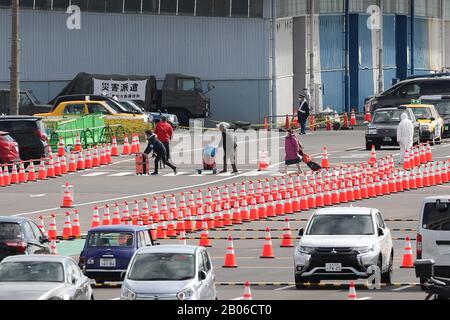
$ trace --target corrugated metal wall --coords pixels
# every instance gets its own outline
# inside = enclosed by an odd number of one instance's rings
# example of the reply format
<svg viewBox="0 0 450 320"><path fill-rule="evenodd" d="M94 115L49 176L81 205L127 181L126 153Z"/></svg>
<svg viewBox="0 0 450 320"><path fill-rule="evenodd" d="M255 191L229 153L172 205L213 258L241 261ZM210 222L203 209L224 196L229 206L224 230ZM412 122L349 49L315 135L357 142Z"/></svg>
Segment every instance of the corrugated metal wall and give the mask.
<svg viewBox="0 0 450 320"><path fill-rule="evenodd" d="M293 109L293 30L293 18L285 18L277 21L277 32L276 36L277 42L277 61L276 59L277 66L276 70L277 72L277 114L282 115L287 114L291 114Z"/></svg>
<svg viewBox="0 0 450 320"><path fill-rule="evenodd" d="M372 38L372 30L367 27L367 21L368 15L359 15L359 49L360 59L359 63L360 69L359 71L358 110L362 110L362 106L364 105L364 100L368 95L373 95L374 91L374 56Z"/></svg>
<svg viewBox="0 0 450 320"><path fill-rule="evenodd" d="M396 77L397 70L396 61L396 34L395 29L396 23L395 21L396 17L390 15L384 17L383 22L383 28L384 26L383 35L384 53L383 57L384 61L384 88L387 89L392 86L392 79Z"/></svg>

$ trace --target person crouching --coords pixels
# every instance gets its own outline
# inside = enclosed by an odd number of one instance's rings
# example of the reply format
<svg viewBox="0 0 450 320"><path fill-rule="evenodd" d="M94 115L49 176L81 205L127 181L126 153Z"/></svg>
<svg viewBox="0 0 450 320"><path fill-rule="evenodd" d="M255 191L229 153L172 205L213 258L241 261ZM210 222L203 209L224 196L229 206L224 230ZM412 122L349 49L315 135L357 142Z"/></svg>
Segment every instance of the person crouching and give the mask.
<svg viewBox="0 0 450 320"><path fill-rule="evenodd" d="M175 175L177 174L177 168L172 164L168 161L166 149L164 145L155 135L152 130L145 131L148 142L148 146L143 153L148 155L153 152L155 155L155 167L154 171L151 175L157 175L158 173L159 164L161 161L168 166L173 170Z"/></svg>

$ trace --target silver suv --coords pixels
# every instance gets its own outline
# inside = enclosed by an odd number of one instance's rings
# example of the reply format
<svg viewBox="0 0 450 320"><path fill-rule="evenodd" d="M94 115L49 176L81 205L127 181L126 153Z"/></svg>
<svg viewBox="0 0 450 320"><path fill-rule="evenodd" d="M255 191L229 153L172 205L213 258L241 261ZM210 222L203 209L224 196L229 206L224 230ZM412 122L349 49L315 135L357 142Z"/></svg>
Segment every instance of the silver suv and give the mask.
<svg viewBox="0 0 450 320"><path fill-rule="evenodd" d="M320 209L314 212L307 225L306 229L299 229L300 241L295 251L294 262L295 283L298 289L302 288L304 283L317 283L321 280L332 279L351 279L368 278L376 269L372 266L377 266L381 274L381 283L392 283L393 263L394 252L390 231L385 224L380 212L376 209L352 207L337 207L333 208Z"/></svg>

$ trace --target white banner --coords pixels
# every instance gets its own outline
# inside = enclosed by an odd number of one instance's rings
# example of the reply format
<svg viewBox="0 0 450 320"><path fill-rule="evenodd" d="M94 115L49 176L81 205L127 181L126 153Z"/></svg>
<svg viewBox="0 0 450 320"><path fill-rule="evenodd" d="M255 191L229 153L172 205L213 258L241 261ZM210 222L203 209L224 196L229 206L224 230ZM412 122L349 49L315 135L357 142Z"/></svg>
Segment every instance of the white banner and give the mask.
<svg viewBox="0 0 450 320"><path fill-rule="evenodd" d="M122 81L110 80L102 80L93 78L94 84L93 94L102 95L106 95L110 97L116 96L119 100L130 99L142 100L145 101L145 97L147 80L139 80L141 81L133 80Z"/></svg>

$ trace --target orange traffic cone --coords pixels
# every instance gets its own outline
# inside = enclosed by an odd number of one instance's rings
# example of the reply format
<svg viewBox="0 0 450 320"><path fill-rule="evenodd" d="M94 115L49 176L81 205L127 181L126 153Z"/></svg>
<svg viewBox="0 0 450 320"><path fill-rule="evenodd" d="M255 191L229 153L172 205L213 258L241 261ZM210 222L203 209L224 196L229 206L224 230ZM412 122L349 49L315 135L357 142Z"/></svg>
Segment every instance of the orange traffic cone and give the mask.
<svg viewBox="0 0 450 320"><path fill-rule="evenodd" d="M426 158L427 162L432 162L433 160L432 152L431 147L429 143L426 143Z"/></svg>
<svg viewBox="0 0 450 320"><path fill-rule="evenodd" d="M344 123L342 127L344 128L342 129L348 129L349 127L349 122L347 113L344 113Z"/></svg>
<svg viewBox="0 0 450 320"><path fill-rule="evenodd" d="M73 236L77 239L81 239L81 231L80 227L79 214L78 210L75 210L74 213L75 216L73 220L72 232L72 236Z"/></svg>
<svg viewBox="0 0 450 320"><path fill-rule="evenodd" d="M62 186L63 190L63 203L61 207L62 208L72 208L73 206L73 186L69 185L69 182L66 182L65 185Z"/></svg>
<svg viewBox="0 0 450 320"><path fill-rule="evenodd" d="M72 226L70 217L70 213L68 212L66 212L65 223L64 222L63 235L63 240L69 240L72 236Z"/></svg>
<svg viewBox="0 0 450 320"><path fill-rule="evenodd" d="M244 293L242 299L243 300L252 300L252 296L250 287L250 283L251 282L247 281L245 283Z"/></svg>
<svg viewBox="0 0 450 320"><path fill-rule="evenodd" d="M238 267L236 263L235 253L234 250L233 241L231 236L229 236L228 239L228 245L226 251L225 261L223 267L224 268L236 268Z"/></svg>
<svg viewBox="0 0 450 320"><path fill-rule="evenodd" d="M4 187L6 186L4 182L3 174L3 170L1 164L0 166L0 187Z"/></svg>
<svg viewBox="0 0 450 320"><path fill-rule="evenodd" d="M10 178L10 183L13 184L17 184L18 182L18 175L16 163L13 163L12 168L12 170Z"/></svg>
<svg viewBox="0 0 450 320"><path fill-rule="evenodd" d="M85 168L86 169L91 169L93 167L92 162L90 151L89 147L88 149L87 147L86 151L85 164L84 162Z"/></svg>
<svg viewBox="0 0 450 320"><path fill-rule="evenodd" d="M58 255L57 248L56 240L52 239L54 240L51 240L50 245L50 251L51 255Z"/></svg>
<svg viewBox="0 0 450 320"><path fill-rule="evenodd" d="M264 130L267 130L265 131L269 130L269 128L268 119L266 115L264 118Z"/></svg>
<svg viewBox="0 0 450 320"><path fill-rule="evenodd" d="M113 162L111 154L110 146L109 143L106 147L105 154L106 152L106 158L107 164L112 164Z"/></svg>
<svg viewBox="0 0 450 320"><path fill-rule="evenodd" d="M69 168L68 172L76 172L77 170L77 166L75 160L75 154L73 153L71 153L70 157Z"/></svg>
<svg viewBox="0 0 450 320"><path fill-rule="evenodd" d="M57 238L57 233L56 220L56 216L55 214L51 214L52 221L50 222L49 227L48 236L50 240L56 240Z"/></svg>
<svg viewBox="0 0 450 320"><path fill-rule="evenodd" d="M107 160L105 147L104 146L101 148L100 159L100 165L106 165L108 164Z"/></svg>
<svg viewBox="0 0 450 320"><path fill-rule="evenodd" d="M355 287L355 283L353 281L350 283L349 292L347 298L347 300L357 300L357 296Z"/></svg>
<svg viewBox="0 0 450 320"><path fill-rule="evenodd" d="M233 213L232 222L234 224L242 224L241 214L238 201L236 200L234 203L233 209Z"/></svg>
<svg viewBox="0 0 450 320"><path fill-rule="evenodd" d="M355 125L356 127L356 122L357 124L356 119L355 111L356 110L352 109L351 114L350 125L354 127Z"/></svg>
<svg viewBox="0 0 450 320"><path fill-rule="evenodd" d="M365 116L365 122L370 122L372 121L372 117L370 111L366 111Z"/></svg>
<svg viewBox="0 0 450 320"><path fill-rule="evenodd" d="M427 163L427 157L424 144L421 144L419 147L419 153L420 163L423 164Z"/></svg>
<svg viewBox="0 0 450 320"><path fill-rule="evenodd" d="M76 141L74 149L75 152L82 152L82 147L80 139L80 135L78 134L77 133L76 140Z"/></svg>
<svg viewBox="0 0 450 320"><path fill-rule="evenodd" d="M122 155L130 155L131 153L130 145L129 144L128 137L129 136L125 135L124 140L123 150L122 151Z"/></svg>
<svg viewBox="0 0 450 320"><path fill-rule="evenodd" d="M262 254L260 257L261 258L275 258L274 254L273 249L270 232L270 228L268 226L266 229L265 235L265 239Z"/></svg>
<svg viewBox="0 0 450 320"><path fill-rule="evenodd" d="M112 139L112 145L111 152L111 156L119 156L119 154L117 142L116 136L113 136Z"/></svg>
<svg viewBox="0 0 450 320"><path fill-rule="evenodd" d="M107 203L104 207L104 211L103 216L102 225L110 225L111 223L110 215L109 206Z"/></svg>
<svg viewBox="0 0 450 320"><path fill-rule="evenodd" d="M208 222L204 221L203 222L202 228L203 228L200 238L199 246L208 247L212 247L212 244L210 239L209 238Z"/></svg>
<svg viewBox="0 0 450 320"><path fill-rule="evenodd" d="M405 252L403 257L402 264L400 267L401 268L414 268L414 259L412 251L411 242L411 241L408 235L406 238L405 248Z"/></svg>
<svg viewBox="0 0 450 320"><path fill-rule="evenodd" d="M63 137L60 137L59 139L58 152L58 156L60 157L65 156L65 146Z"/></svg>
<svg viewBox="0 0 450 320"><path fill-rule="evenodd" d="M405 170L409 170L411 169L409 159L410 158L408 149L406 149L405 152L403 162L403 169Z"/></svg>
<svg viewBox="0 0 450 320"><path fill-rule="evenodd" d="M48 156L47 176L47 177L51 178L55 178L56 177L55 172L54 164L53 159L53 155L50 153Z"/></svg>
<svg viewBox="0 0 450 320"><path fill-rule="evenodd" d="M328 157L327 147L325 145L323 148L322 161L321 165L322 167L323 168L329 168L330 166L329 162Z"/></svg>
<svg viewBox="0 0 450 320"><path fill-rule="evenodd" d="M61 170L60 161L58 156L55 156L54 166L54 170L55 176L61 176L62 174Z"/></svg>
<svg viewBox="0 0 450 320"><path fill-rule="evenodd" d="M23 161L21 161L19 165L18 182L21 183L26 183L27 181L27 177L26 175Z"/></svg>
<svg viewBox="0 0 450 320"><path fill-rule="evenodd" d="M132 154L136 154L138 153L137 148L136 140L136 136L134 133L132 136L131 152Z"/></svg>
<svg viewBox="0 0 450 320"><path fill-rule="evenodd" d="M118 203L115 203L114 208L113 214L112 225L117 225L121 224L121 221L119 207Z"/></svg>
<svg viewBox="0 0 450 320"><path fill-rule="evenodd" d="M92 222L91 223L91 228L94 228L100 225L100 221L99 212L98 206L95 206L93 210Z"/></svg>
<svg viewBox="0 0 450 320"><path fill-rule="evenodd" d="M43 216L39 216L38 218L39 222L38 223L38 227L44 235L46 234L44 222L44 220Z"/></svg>
<svg viewBox="0 0 450 320"><path fill-rule="evenodd" d="M85 165L82 152L80 152L78 153L77 166L77 170L83 170L85 169Z"/></svg>
<svg viewBox="0 0 450 320"><path fill-rule="evenodd" d="M285 129L287 130L291 128L289 117L290 116L286 115L285 125Z"/></svg>
<svg viewBox="0 0 450 320"><path fill-rule="evenodd" d="M293 241L290 228L289 219L286 218L285 223L286 221L286 227L284 228L284 232L282 236L282 242L280 247L293 247Z"/></svg>
<svg viewBox="0 0 450 320"><path fill-rule="evenodd" d="M92 167L99 167L100 165L100 163L98 153L98 149L96 145L94 148L94 150L92 162Z"/></svg>
<svg viewBox="0 0 450 320"><path fill-rule="evenodd" d="M327 116L326 119L326 129L327 131L331 131L332 129L332 125L331 120L329 116Z"/></svg>
<svg viewBox="0 0 450 320"><path fill-rule="evenodd" d="M374 144L373 146L372 144L370 158L368 162L370 165L374 165L377 161L376 153L375 148Z"/></svg>

